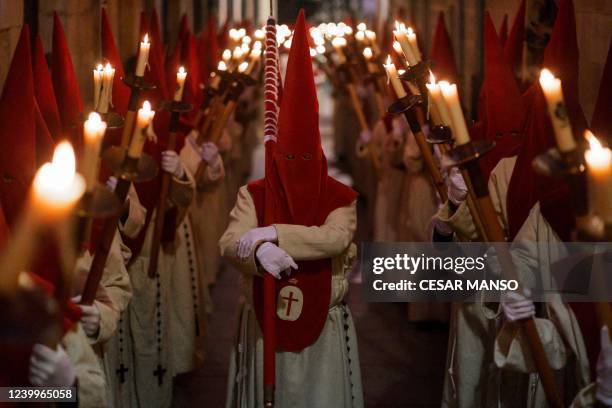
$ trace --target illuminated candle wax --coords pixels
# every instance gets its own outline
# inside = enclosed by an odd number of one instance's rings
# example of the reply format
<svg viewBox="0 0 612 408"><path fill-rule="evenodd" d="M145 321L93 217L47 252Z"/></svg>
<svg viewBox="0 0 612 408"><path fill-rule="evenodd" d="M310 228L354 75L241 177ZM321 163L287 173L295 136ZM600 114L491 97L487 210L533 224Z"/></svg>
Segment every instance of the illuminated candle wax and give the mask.
<svg viewBox="0 0 612 408"><path fill-rule="evenodd" d="M99 103L101 87L102 87L102 80L103 68L102 64L98 64L96 68L93 70L94 92L94 109L97 109L97 107Z"/></svg>
<svg viewBox="0 0 612 408"><path fill-rule="evenodd" d="M445 81L440 81L439 84L444 100L449 112L450 116L453 133L453 137L457 145L465 144L469 142L470 138L463 114L458 95L456 84L451 84Z"/></svg>
<svg viewBox="0 0 612 408"><path fill-rule="evenodd" d="M213 89L218 89L221 79L221 75L213 72L214 76L210 84ZM224 61L220 61L217 70L220 71L227 71L227 67Z"/></svg>
<svg viewBox="0 0 612 408"><path fill-rule="evenodd" d="M421 55L420 50L418 44L416 35L411 27L408 27L407 31L407 35L408 41L410 44L414 55L417 61L417 62L421 60Z"/></svg>
<svg viewBox="0 0 612 408"><path fill-rule="evenodd" d="M545 95L551 120L554 130L558 147L561 152L566 152L574 150L576 146L563 98L561 85L561 81L557 78L547 69L542 69L540 76L539 81Z"/></svg>
<svg viewBox="0 0 612 408"><path fill-rule="evenodd" d="M108 125L103 121L98 113L92 112L84 123L84 145L82 159L80 165L81 173L86 181L87 187L87 191L91 192L95 186L97 182L99 167L99 159L102 140Z"/></svg>
<svg viewBox="0 0 612 408"><path fill-rule="evenodd" d="M148 62L148 58L150 49L150 44L148 38L148 34L145 34L143 40L140 44L140 48L137 62L135 74L139 77L143 77L145 72L145 68Z"/></svg>
<svg viewBox="0 0 612 408"><path fill-rule="evenodd" d="M346 58L344 54L343 48L347 45L347 40L343 37L337 37L332 40L332 45L336 51L339 65L340 64L342 64L346 62Z"/></svg>
<svg viewBox="0 0 612 408"><path fill-rule="evenodd" d="M376 55L380 54L380 49L377 43L376 33L374 31L370 30L366 30L365 32L366 38L367 36L368 41Z"/></svg>
<svg viewBox="0 0 612 408"><path fill-rule="evenodd" d="M102 73L102 83L99 102L97 111L101 113L108 113L108 108L112 98L112 87L115 70L109 63L107 63Z"/></svg>
<svg viewBox="0 0 612 408"><path fill-rule="evenodd" d="M244 53L241 47L235 47L235 48L232 54L232 57L234 64L238 65L241 61L244 54Z"/></svg>
<svg viewBox="0 0 612 408"><path fill-rule="evenodd" d="M75 160L74 151L69 142L63 141L56 147L51 163L46 163L37 171L32 184L32 210L37 214L37 218L43 222L55 223L68 217L85 191L85 181L81 175L75 172Z"/></svg>
<svg viewBox="0 0 612 408"><path fill-rule="evenodd" d="M250 56L250 60L248 64L248 67L245 72L247 74L251 74L254 69L256 66L260 58L261 54L261 49L253 49L251 52Z"/></svg>
<svg viewBox="0 0 612 408"><path fill-rule="evenodd" d="M398 99L404 98L407 94L403 87L402 83L398 77L398 73L396 68L392 61L390 56L388 56L386 63L384 66L385 69L390 82L395 92Z"/></svg>
<svg viewBox="0 0 612 408"><path fill-rule="evenodd" d="M357 25L358 32L365 32L367 29L367 25L363 22L362 22Z"/></svg>
<svg viewBox="0 0 612 408"><path fill-rule="evenodd" d="M184 68L182 66L178 69L176 82L176 88L174 96L174 101L178 101L177 102L182 100L187 73Z"/></svg>
<svg viewBox="0 0 612 408"><path fill-rule="evenodd" d="M585 157L588 169L589 181L589 185L593 202L591 207L594 213L602 217L605 223L609 225L612 224L612 151L608 148L603 147L595 136L591 132L587 130L585 136L589 143L589 149L585 151Z"/></svg>
<svg viewBox="0 0 612 408"><path fill-rule="evenodd" d="M227 49L225 49L222 54L222 59L226 64L230 61L232 57L232 53L231 50Z"/></svg>
<svg viewBox="0 0 612 408"><path fill-rule="evenodd" d="M409 33L404 24L396 21L395 24L396 28L393 32L395 37L401 48L404 56L410 66L416 65L418 62L417 58L414 54L413 50L408 38Z"/></svg>
<svg viewBox="0 0 612 408"><path fill-rule="evenodd" d="M241 73L246 73L247 69L248 69L249 65L247 61L243 61L238 67L238 72Z"/></svg>
<svg viewBox="0 0 612 408"><path fill-rule="evenodd" d="M364 42L366 37L364 31L358 31L355 35L356 40L359 42Z"/></svg>
<svg viewBox="0 0 612 408"><path fill-rule="evenodd" d="M139 159L141 155L147 135L146 134L146 129L150 124L156 112L151 110L151 106L149 102L145 101L142 108L138 110L137 119L130 145L128 151L128 156L134 159Z"/></svg>
<svg viewBox="0 0 612 408"><path fill-rule="evenodd" d="M432 119L434 120L434 124L441 125L451 126L452 125L450 116L440 88L439 84L436 84L434 75L430 73L430 82L426 84L426 86L433 101L432 112ZM437 114L438 118L433 116Z"/></svg>
<svg viewBox="0 0 612 408"><path fill-rule="evenodd" d="M373 53L371 48L370 47L366 47L363 51L363 55L366 61L368 72L373 73L377 72L376 71L376 66L373 62Z"/></svg>

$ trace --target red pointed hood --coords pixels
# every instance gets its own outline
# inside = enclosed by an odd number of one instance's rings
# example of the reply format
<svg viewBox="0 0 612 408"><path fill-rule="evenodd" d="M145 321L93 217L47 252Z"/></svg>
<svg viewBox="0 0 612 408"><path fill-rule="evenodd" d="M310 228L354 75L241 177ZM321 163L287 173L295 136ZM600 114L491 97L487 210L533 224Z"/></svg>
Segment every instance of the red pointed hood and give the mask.
<svg viewBox="0 0 612 408"><path fill-rule="evenodd" d="M508 38L508 14L505 14L499 31L499 38L500 44L503 48Z"/></svg>
<svg viewBox="0 0 612 408"><path fill-rule="evenodd" d="M35 101L36 130L36 166L37 168L43 165L43 164L52 160L53 152L55 143L37 103Z"/></svg>
<svg viewBox="0 0 612 408"><path fill-rule="evenodd" d="M612 141L612 105L610 102L610 96L612 93L612 41L611 41L599 89L598 97L596 103L591 123L592 131L599 137L603 137L607 139L609 145Z"/></svg>
<svg viewBox="0 0 612 408"><path fill-rule="evenodd" d="M444 12L441 11L438 16L438 20L430 52L430 58L434 61L433 70L437 80L446 80L454 83L458 83L458 75L452 43L445 24Z"/></svg>
<svg viewBox="0 0 612 408"><path fill-rule="evenodd" d="M101 51L103 59L107 60L115 69L115 73L113 82L112 97L112 110L122 115L126 113L131 92L129 87L120 79L126 76L122 63L119 51L116 45L110 24L107 16L106 9L103 8L101 14Z"/></svg>
<svg viewBox="0 0 612 408"><path fill-rule="evenodd" d="M179 29L178 38L182 40L190 31L189 22L187 14L183 14L180 23Z"/></svg>
<svg viewBox="0 0 612 408"><path fill-rule="evenodd" d="M28 25L24 25L11 62L0 101L0 145L4 146L0 151L0 173L2 177L0 184L0 199L8 223L12 226L26 199L30 183L36 171L35 138L35 101L31 63L30 40Z"/></svg>
<svg viewBox="0 0 612 408"><path fill-rule="evenodd" d="M34 45L34 50L32 58L32 64L34 84L34 89L37 103L49 131L55 140L59 140L62 136L62 128L61 121L56 99L51 76L45 57L41 39L37 33Z"/></svg>
<svg viewBox="0 0 612 408"><path fill-rule="evenodd" d="M184 100L194 106L199 106L203 95L200 89L201 80L200 77L200 68L197 50L197 39L190 31L184 36L184 40L182 46L182 55L181 59L184 66L188 73L185 86ZM174 75L174 81L176 84L176 70L167 73ZM175 87L169 89L175 90Z"/></svg>
<svg viewBox="0 0 612 408"><path fill-rule="evenodd" d="M79 116L83 110L83 105L67 42L65 36L63 27L58 15L54 12L53 40L53 44L51 68L53 83L63 129L66 134L70 134L72 143L76 152L79 152L81 144L80 132L74 132L75 127L79 122Z"/></svg>
<svg viewBox="0 0 612 408"><path fill-rule="evenodd" d="M150 18L150 34L153 41L155 41L152 45L153 49L155 50L156 56L160 62L160 66L164 66L165 62L165 56L164 45L162 37L158 14L156 8L153 8Z"/></svg>
<svg viewBox="0 0 612 408"><path fill-rule="evenodd" d="M517 84L505 58L491 18L488 11L485 15L484 33L485 51L485 76L481 94L483 110L480 115L484 117L485 138L492 140L496 143L495 149L484 157L480 163L487 179L491 171L501 158L508 157L516 155L521 144L527 113Z"/></svg>
<svg viewBox="0 0 612 408"><path fill-rule="evenodd" d="M529 110L529 117L524 140L510 183L507 198L510 235L513 239L519 230L536 202L540 202L542 214L562 240L569 241L574 222L574 217L569 188L564 180L557 181L537 174L532 167L533 159L539 154L556 145L553 128L547 110L545 98L537 81L530 88L528 92L534 97ZM581 135L587 124L578 101L578 51L575 27L574 7L571 0L561 0L550 41L545 50L543 66L549 68L562 80L563 92L567 110L574 133Z"/></svg>
<svg viewBox="0 0 612 408"><path fill-rule="evenodd" d="M287 206L286 221L294 224L311 225L321 222L319 215L319 202L331 193L328 188L327 162L322 149L319 128L318 103L307 36L307 31L303 9L297 19L288 61L278 122L279 133L274 155L274 163L278 177L279 200L283 206Z"/></svg>
<svg viewBox="0 0 612 408"><path fill-rule="evenodd" d="M526 5L525 0L522 0L514 20L507 40L504 46L504 53L508 62L509 63L516 78L519 78L519 75L522 63L523 46L525 38L525 9Z"/></svg>
<svg viewBox="0 0 612 408"><path fill-rule="evenodd" d="M226 20L222 27L221 28L218 33L218 41L217 41L220 48L220 49L224 49L227 48L229 37L229 21Z"/></svg>

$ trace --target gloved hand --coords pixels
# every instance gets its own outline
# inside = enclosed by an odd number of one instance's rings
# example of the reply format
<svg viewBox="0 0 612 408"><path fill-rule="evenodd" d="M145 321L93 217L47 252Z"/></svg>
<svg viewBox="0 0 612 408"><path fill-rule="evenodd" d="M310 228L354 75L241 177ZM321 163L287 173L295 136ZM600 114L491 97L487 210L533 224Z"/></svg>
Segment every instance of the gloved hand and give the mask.
<svg viewBox="0 0 612 408"><path fill-rule="evenodd" d="M535 306L533 302L526 297L530 294L529 290L525 289L526 296L517 292L504 292L501 297L501 303L504 315L506 319L513 322L531 317L535 315Z"/></svg>
<svg viewBox="0 0 612 408"><path fill-rule="evenodd" d="M41 344L35 344L33 348L30 360L29 379L32 385L44 387L57 387L72 386L75 382L76 375L73 365L65 351L60 344L56 351Z"/></svg>
<svg viewBox="0 0 612 408"><path fill-rule="evenodd" d="M178 155L175 151L171 150L166 151L162 152L161 166L163 171L165 171L171 174L177 178L181 178L184 176L185 172L183 164L182 164Z"/></svg>
<svg viewBox="0 0 612 408"><path fill-rule="evenodd" d="M461 173L457 167L453 167L450 171L448 176L446 179L447 185L448 197L451 202L456 205L460 205L465 199L467 195L467 187Z"/></svg>
<svg viewBox="0 0 612 408"><path fill-rule="evenodd" d="M244 259L248 258L254 246L258 243L263 241L268 242L272 242L277 241L277 232L275 226L266 226L268 227L255 228L242 235L237 242L237 255L239 259Z"/></svg>
<svg viewBox="0 0 612 408"><path fill-rule="evenodd" d="M291 256L290 256L282 249L276 245L269 242L266 242L259 247L256 254L258 260L263 268L277 279L281 279L281 272L286 271L288 276L291 272L291 268L298 269L297 265Z"/></svg>
<svg viewBox="0 0 612 408"><path fill-rule="evenodd" d="M409 130L408 124L406 120L402 117L396 117L392 119L392 137L395 142L401 143L403 140L405 135Z"/></svg>
<svg viewBox="0 0 612 408"><path fill-rule="evenodd" d="M359 139L361 143L366 144L370 142L372 138L372 134L371 130L367 129L363 130L362 130L359 135Z"/></svg>
<svg viewBox="0 0 612 408"><path fill-rule="evenodd" d="M84 331L87 336L94 338L98 335L100 328L101 315L97 300L91 305L79 304L81 300L81 295L72 298L72 302L76 303L81 310L82 314L80 321Z"/></svg>
<svg viewBox="0 0 612 408"><path fill-rule="evenodd" d="M107 188L112 192L114 192L116 188L118 180L117 179L115 176L110 176L105 183Z"/></svg>
<svg viewBox="0 0 612 408"><path fill-rule="evenodd" d="M612 406L612 345L609 338L608 328L605 325L600 332L600 340L601 348L597 363L597 380L596 399L608 406Z"/></svg>
<svg viewBox="0 0 612 408"><path fill-rule="evenodd" d="M207 142L202 145L200 149L201 155L202 160L207 163L210 167L215 167L218 165L220 158L219 149L215 144L211 142Z"/></svg>

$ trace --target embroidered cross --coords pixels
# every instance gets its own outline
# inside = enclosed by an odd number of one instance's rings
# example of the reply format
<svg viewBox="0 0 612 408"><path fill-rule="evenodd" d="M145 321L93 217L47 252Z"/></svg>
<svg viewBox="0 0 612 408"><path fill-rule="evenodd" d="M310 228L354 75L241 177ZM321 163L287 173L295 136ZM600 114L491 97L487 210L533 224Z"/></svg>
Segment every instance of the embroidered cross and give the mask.
<svg viewBox="0 0 612 408"><path fill-rule="evenodd" d="M126 373L130 370L122 363L121 363L119 368L115 370L117 375L119 376L119 381L122 385L126 380Z"/></svg>
<svg viewBox="0 0 612 408"><path fill-rule="evenodd" d="M293 296L294 292L290 292L289 297L282 297L282 299L288 301L288 304L286 312L286 316L290 316L291 309L293 301L294 302L299 302L299 299L294 298Z"/></svg>
<svg viewBox="0 0 612 408"><path fill-rule="evenodd" d="M167 370L162 367L161 364L158 364L156 370L153 372L154 376L158 377L158 384L160 387L163 383L163 377L165 374Z"/></svg>

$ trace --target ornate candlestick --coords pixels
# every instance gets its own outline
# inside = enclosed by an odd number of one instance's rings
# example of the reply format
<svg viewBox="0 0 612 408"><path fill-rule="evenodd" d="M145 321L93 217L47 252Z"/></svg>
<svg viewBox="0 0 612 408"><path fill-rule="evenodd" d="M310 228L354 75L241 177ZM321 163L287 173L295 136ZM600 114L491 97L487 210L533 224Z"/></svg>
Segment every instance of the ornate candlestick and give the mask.
<svg viewBox="0 0 612 408"><path fill-rule="evenodd" d="M130 142L131 133L133 128L135 117L139 106L140 92L144 90L152 90L157 87L153 84L146 82L142 76L133 75L129 74L122 78L123 82L129 87L131 88L130 98L128 104L128 108L124 122L124 126L121 141L121 146L126 148Z"/></svg>

